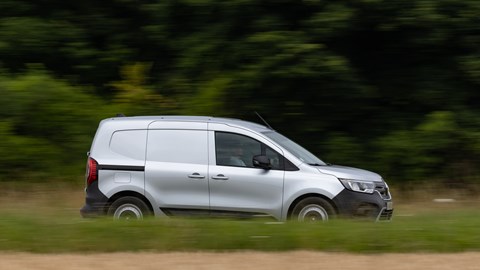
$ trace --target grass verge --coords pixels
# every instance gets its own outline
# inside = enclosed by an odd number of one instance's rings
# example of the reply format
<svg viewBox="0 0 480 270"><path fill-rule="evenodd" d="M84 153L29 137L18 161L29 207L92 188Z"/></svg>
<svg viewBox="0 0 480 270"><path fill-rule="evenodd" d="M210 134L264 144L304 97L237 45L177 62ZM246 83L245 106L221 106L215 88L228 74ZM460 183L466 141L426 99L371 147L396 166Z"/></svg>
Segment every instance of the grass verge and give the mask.
<svg viewBox="0 0 480 270"><path fill-rule="evenodd" d="M139 222L113 222L110 218L88 219L80 218L78 210L83 205L84 195L81 187L43 185L20 187L11 184L10 188L0 190L0 251L17 251L43 253L149 251L161 252L168 251L216 251L251 250L267 251L308 250L363 253L410 252L449 252L480 251L480 211L477 200L469 201L459 200L473 196L453 196L455 202L445 203L436 203L434 198L451 198L451 194L431 195L405 199L405 196L397 196L393 223L377 223L361 220L333 220L327 223L316 224L278 223L261 220L187 219L152 218Z"/></svg>
<svg viewBox="0 0 480 270"><path fill-rule="evenodd" d="M24 215L12 213L0 213L0 251L20 251L46 253L69 252L172 251L191 251L204 250L213 251L248 250L275 251L284 250L311 250L345 252L447 252L480 251L480 211L467 210L460 211L424 214L420 216L399 217L389 223L373 223L368 221L336 220L321 224L275 223L257 220L189 219L149 219L138 222L115 222L107 218L97 219L87 219L64 217L46 217L35 215Z"/></svg>

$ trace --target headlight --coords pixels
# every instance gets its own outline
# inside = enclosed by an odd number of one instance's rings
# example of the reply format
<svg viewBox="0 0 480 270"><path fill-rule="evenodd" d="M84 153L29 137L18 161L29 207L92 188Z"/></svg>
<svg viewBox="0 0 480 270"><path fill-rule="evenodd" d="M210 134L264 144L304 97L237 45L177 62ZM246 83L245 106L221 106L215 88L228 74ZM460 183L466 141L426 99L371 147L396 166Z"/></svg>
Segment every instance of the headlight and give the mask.
<svg viewBox="0 0 480 270"><path fill-rule="evenodd" d="M372 194L375 190L375 183L371 181L367 181L348 179L339 179L345 187L346 188L352 191L365 193Z"/></svg>

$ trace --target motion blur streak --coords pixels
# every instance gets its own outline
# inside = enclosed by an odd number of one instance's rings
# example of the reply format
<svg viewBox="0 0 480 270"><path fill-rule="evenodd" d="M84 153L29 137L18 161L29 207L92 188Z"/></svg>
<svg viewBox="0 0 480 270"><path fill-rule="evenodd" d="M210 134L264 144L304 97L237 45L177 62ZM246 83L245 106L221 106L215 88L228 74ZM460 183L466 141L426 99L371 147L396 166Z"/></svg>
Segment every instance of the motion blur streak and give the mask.
<svg viewBox="0 0 480 270"><path fill-rule="evenodd" d="M476 0L460 0L292 1L231 0L227 1L139 1L120 0L71 2L23 0L3 0L0 5L0 153L0 181L15 179L52 179L61 171L62 179L75 177L82 173L85 153L99 120L121 112L127 115L176 114L224 116L258 121L253 111L258 111L277 130L303 145L328 162L375 170L392 183L432 180L451 186L463 186L479 182L480 137L479 84L480 2Z"/></svg>

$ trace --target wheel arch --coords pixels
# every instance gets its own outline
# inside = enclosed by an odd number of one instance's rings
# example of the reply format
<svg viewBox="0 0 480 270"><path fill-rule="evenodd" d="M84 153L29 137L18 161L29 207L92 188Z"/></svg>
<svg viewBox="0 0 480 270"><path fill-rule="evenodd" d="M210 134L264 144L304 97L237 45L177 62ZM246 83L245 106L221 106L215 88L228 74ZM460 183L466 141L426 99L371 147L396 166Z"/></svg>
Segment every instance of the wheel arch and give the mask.
<svg viewBox="0 0 480 270"><path fill-rule="evenodd" d="M302 200L306 198L312 197L316 197L321 198L327 201L327 202L331 204L335 211L335 214L339 214L338 209L335 203L329 198L321 194L315 193L306 193L308 194L304 194L296 198L290 205L287 212L287 216L286 218L287 220L290 219L292 214L293 210L298 203Z"/></svg>
<svg viewBox="0 0 480 270"><path fill-rule="evenodd" d="M108 209L112 203L116 201L117 199L128 196L135 197L143 201L148 207L152 214L154 211L151 203L150 202L144 195L134 191L130 191L126 190L128 191L122 191L117 193L110 197L107 203L107 207L105 207L105 215L108 211Z"/></svg>

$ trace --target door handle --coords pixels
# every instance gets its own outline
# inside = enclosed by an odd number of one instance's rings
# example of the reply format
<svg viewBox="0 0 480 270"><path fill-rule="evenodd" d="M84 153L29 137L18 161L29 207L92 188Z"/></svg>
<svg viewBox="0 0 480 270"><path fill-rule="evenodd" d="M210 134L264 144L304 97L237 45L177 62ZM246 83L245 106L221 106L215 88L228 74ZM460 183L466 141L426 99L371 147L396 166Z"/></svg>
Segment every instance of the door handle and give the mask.
<svg viewBox="0 0 480 270"><path fill-rule="evenodd" d="M198 173L194 173L190 175L188 175L189 178L198 179L203 179L206 177L202 175L201 175Z"/></svg>
<svg viewBox="0 0 480 270"><path fill-rule="evenodd" d="M219 174L215 176L212 176L212 179L217 180L226 180L230 179L222 174Z"/></svg>

